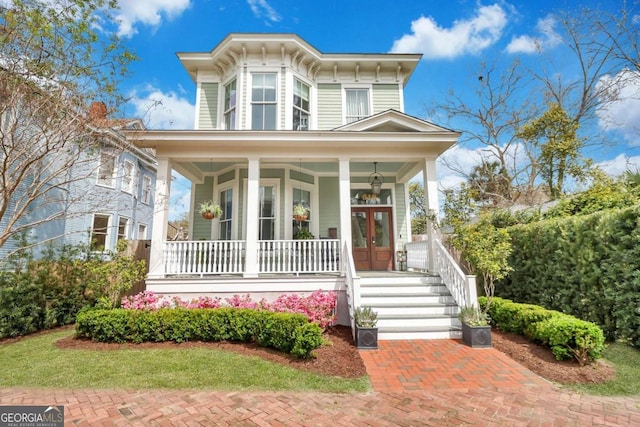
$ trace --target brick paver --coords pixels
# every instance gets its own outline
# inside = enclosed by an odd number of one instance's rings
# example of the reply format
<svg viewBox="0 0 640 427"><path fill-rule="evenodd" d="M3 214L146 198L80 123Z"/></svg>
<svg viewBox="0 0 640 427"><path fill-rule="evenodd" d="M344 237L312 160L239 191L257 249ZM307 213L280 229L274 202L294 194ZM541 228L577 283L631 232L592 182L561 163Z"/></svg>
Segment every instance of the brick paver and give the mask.
<svg viewBox="0 0 640 427"><path fill-rule="evenodd" d="M472 350L455 341L382 341L379 350L361 351L375 392L364 394L199 391L195 390L75 390L11 388L0 389L0 405L65 405L65 425L73 426L406 426L640 426L640 396L629 398L613 398L580 395L558 388L538 377L493 349Z"/></svg>

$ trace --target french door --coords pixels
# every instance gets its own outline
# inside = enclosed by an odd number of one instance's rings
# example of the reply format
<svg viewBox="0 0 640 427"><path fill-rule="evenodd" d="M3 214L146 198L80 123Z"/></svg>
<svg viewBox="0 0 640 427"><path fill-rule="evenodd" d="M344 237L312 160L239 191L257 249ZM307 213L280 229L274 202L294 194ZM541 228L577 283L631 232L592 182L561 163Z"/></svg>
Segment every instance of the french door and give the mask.
<svg viewBox="0 0 640 427"><path fill-rule="evenodd" d="M371 207L352 207L351 213L352 229L352 248L354 261L356 270L389 270L393 269L393 250L394 246L393 239L392 207L369 206Z"/></svg>

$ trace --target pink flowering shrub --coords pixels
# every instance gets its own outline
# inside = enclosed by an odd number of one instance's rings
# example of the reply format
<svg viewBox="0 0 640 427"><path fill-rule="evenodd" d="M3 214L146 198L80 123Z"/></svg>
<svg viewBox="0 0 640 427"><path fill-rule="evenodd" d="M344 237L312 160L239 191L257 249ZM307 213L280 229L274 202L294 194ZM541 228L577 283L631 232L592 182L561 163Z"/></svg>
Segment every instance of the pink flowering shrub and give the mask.
<svg viewBox="0 0 640 427"><path fill-rule="evenodd" d="M236 295L225 299L223 304L220 298L202 297L188 301L175 297L171 298L157 295L150 291L144 291L136 295L123 298L121 304L122 308L137 310L156 310L160 308L172 308L176 307L189 308L217 308L227 306L237 308L241 308L303 314L313 323L317 324L323 329L334 324L336 320L336 311L337 293L318 290L305 297L295 294L284 294L269 304L265 299L256 302L251 299L250 294Z"/></svg>

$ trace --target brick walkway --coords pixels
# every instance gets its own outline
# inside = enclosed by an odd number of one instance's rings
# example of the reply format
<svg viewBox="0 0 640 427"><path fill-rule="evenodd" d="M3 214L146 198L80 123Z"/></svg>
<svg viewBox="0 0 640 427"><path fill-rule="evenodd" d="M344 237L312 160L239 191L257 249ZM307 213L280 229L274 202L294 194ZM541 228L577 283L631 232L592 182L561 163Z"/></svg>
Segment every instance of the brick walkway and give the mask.
<svg viewBox="0 0 640 427"><path fill-rule="evenodd" d="M493 349L472 350L455 341L382 341L379 350L362 351L375 392L367 394L340 394L257 392L130 390L90 390L0 389L0 405L15 404L64 405L66 425L71 426L306 426L588 426L640 426L640 396L629 398L615 398L584 396L558 389Z"/></svg>

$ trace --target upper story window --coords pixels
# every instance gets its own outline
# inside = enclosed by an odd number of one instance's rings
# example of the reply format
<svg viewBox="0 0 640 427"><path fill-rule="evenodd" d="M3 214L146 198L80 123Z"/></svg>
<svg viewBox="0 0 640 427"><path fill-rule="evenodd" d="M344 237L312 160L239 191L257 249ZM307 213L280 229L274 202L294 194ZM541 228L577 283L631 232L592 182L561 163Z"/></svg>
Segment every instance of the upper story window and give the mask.
<svg viewBox="0 0 640 427"><path fill-rule="evenodd" d="M252 125L252 130L276 130L276 112L277 108L276 89L276 85L277 73L254 73L252 76L252 95L251 99L252 117L251 121Z"/></svg>
<svg viewBox="0 0 640 427"><path fill-rule="evenodd" d="M225 86L224 111L224 125L226 130L232 130L236 128L236 85L237 83L235 79Z"/></svg>
<svg viewBox="0 0 640 427"><path fill-rule="evenodd" d="M102 150L100 154L100 162L98 172L98 184L110 187L114 187L115 174L116 170L116 156L111 152L107 150Z"/></svg>
<svg viewBox="0 0 640 427"><path fill-rule="evenodd" d="M151 177L150 177L146 175L142 177L142 184L141 199L142 203L147 204L149 204L151 199L151 192L152 182Z"/></svg>
<svg viewBox="0 0 640 427"><path fill-rule="evenodd" d="M356 121L369 116L370 115L369 108L369 93L368 89L362 88L357 89L345 89L346 99L346 122L349 123Z"/></svg>
<svg viewBox="0 0 640 427"><path fill-rule="evenodd" d="M134 163L126 159L123 163L123 173L121 183L121 189L126 192L131 193L133 192L133 187L135 171L135 167Z"/></svg>
<svg viewBox="0 0 640 427"><path fill-rule="evenodd" d="M293 130L309 130L310 105L310 87L298 79L294 79L293 104Z"/></svg>

